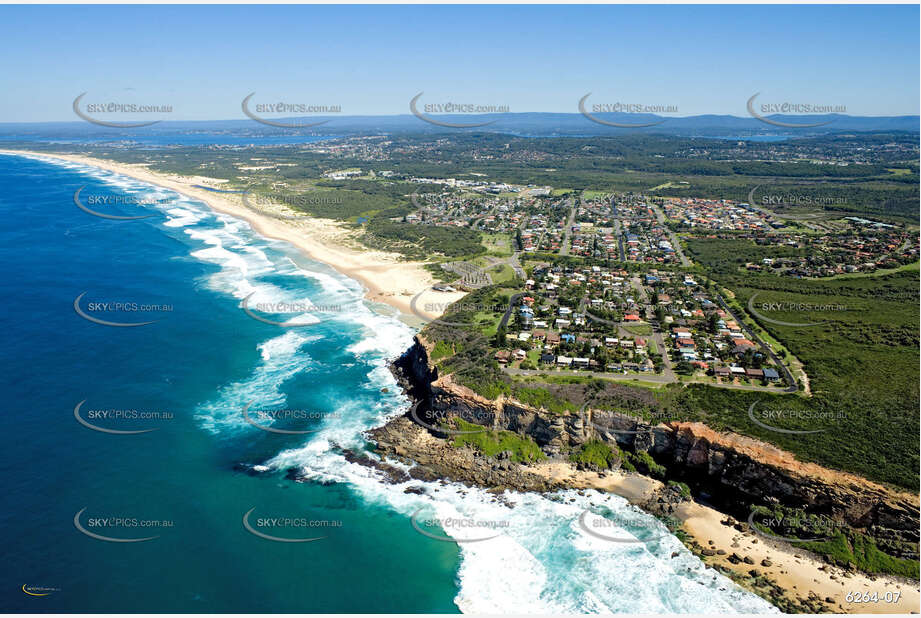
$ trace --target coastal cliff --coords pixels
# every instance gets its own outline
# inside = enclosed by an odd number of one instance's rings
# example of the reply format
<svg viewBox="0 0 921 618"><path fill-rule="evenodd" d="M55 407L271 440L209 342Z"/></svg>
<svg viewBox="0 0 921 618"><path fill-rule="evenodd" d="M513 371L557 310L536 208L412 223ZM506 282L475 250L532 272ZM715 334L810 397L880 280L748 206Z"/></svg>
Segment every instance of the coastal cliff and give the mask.
<svg viewBox="0 0 921 618"><path fill-rule="evenodd" d="M489 400L452 381L450 376L439 376L437 369L430 366L425 342L417 337L413 345L393 364L393 371L414 403L412 417L430 427L430 432L439 437L438 424L454 418L493 429L510 431L533 440L549 458L561 458L590 442L601 441L623 452L641 456L638 461L650 462L660 479L686 483L697 499L743 522L750 521L754 507L787 508L824 519L834 529L858 531L868 536L891 556L916 560L920 516L917 496L891 489L851 474L799 461L791 454L763 442L736 434L716 432L700 423L674 422L651 424L625 414L589 408L566 414L553 413L501 397ZM535 490L532 483L525 483L521 490ZM637 464L640 473L651 471ZM392 431L387 444L395 442ZM854 568L846 562L838 566Z"/></svg>

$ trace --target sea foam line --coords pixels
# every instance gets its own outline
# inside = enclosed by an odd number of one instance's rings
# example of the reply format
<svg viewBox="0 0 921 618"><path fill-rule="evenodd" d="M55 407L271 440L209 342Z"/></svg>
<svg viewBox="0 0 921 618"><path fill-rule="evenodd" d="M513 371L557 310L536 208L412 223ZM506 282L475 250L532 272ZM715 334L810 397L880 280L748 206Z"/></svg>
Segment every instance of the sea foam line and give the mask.
<svg viewBox="0 0 921 618"><path fill-rule="evenodd" d="M622 497L594 492L560 491L555 500L540 495L506 492L504 497L511 509L483 490L452 483L422 483L415 481L394 485L383 484L370 469L346 461L335 449L335 445L361 447L363 432L404 412L408 402L401 394L382 395L370 406L365 401L343 402L342 414L301 447L281 452L267 463L273 469L300 468L307 478L347 483L368 500L386 505L408 516L422 506L441 518L467 516L508 520L509 526L500 537L481 543L459 543L461 560L457 606L466 613L598 613L621 612L692 613L777 613L776 609L702 564L676 538L668 536L651 543L614 545L586 535L574 524L582 510L601 504L625 519L638 518L640 525L652 525L652 517L634 510ZM271 243L259 238L248 223L210 211L206 204L182 197L181 211L172 212L166 226L200 232L204 246L193 257L219 264L225 279L211 282L234 298L254 288L259 277L283 269L265 254ZM202 426L216 433L238 430L242 418L217 413L245 404L246 398L258 398L262 405L284 405L286 394L279 388L286 378L309 369L311 360L301 349L312 341L293 331L260 343L260 361L247 378L227 385L215 400L200 407ZM412 332L397 320L376 314L359 304L345 318L366 335L346 350L356 361L369 365L368 384L396 391L397 385L386 363L408 346ZM152 185L81 163L64 166L87 172L105 182L127 190L163 191ZM301 271L302 277L324 283L342 283L335 296L360 293L360 285L342 276ZM423 487L425 496L403 493L410 486ZM221 228L192 228L220 222ZM34 156L51 164L61 162ZM433 542L420 535L420 543ZM620 533L629 534L629 524Z"/></svg>

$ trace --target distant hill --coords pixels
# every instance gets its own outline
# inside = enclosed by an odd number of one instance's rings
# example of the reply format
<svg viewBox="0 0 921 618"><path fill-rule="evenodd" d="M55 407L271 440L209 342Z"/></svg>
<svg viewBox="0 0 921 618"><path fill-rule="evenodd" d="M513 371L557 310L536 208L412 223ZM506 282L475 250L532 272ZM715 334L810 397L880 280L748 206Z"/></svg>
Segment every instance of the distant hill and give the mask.
<svg viewBox="0 0 921 618"><path fill-rule="evenodd" d="M804 137L852 131L861 132L885 132L900 131L918 133L921 129L918 115L873 117L838 114L816 115L770 115L764 117L774 122L797 125L828 123L821 126L797 128L774 125L752 117L725 115L703 115L683 117L668 117L651 114L597 113L592 117L605 122L629 125L656 124L652 126L629 128L612 127L593 121L579 113L553 113L528 112L478 115L452 114L430 116L439 122L457 124L490 124L473 128L453 128L428 123L411 114L383 116L312 116L304 122L329 121L325 124L303 129L305 133L319 135L375 134L384 133L447 133L459 131L493 132L527 136L610 136L632 133L649 133L693 137ZM168 121L140 129L116 129L100 127L84 121L37 123L0 123L0 140L59 137L86 138L90 137L129 138L134 135L171 134L186 132L228 132L238 135L282 135L296 133L296 130L270 127L248 119L235 120L178 122ZM273 119L293 123L297 118Z"/></svg>

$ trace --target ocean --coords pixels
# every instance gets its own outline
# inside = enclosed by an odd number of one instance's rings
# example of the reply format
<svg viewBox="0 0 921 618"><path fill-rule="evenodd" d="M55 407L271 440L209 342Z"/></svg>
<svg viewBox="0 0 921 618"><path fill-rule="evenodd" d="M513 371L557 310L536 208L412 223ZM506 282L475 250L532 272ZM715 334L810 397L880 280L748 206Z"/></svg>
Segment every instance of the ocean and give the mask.
<svg viewBox="0 0 921 618"><path fill-rule="evenodd" d="M409 408L387 365L411 344L413 329L362 300L362 286L284 243L259 237L246 222L214 212L201 202L97 168L34 157L0 155L0 242L4 337L1 487L7 506L0 515L5 612L537 612L771 613L777 610L702 564L656 521L617 496L568 490L549 497L507 493L503 497L450 483L383 483L371 469L346 461L341 449L366 450L363 433ZM468 518L500 523L488 540L477 540L436 524L420 533L419 518L447 521ZM578 522L588 508L618 543L587 533ZM77 207L73 195L81 186L79 201L95 212L134 219L99 218Z"/></svg>

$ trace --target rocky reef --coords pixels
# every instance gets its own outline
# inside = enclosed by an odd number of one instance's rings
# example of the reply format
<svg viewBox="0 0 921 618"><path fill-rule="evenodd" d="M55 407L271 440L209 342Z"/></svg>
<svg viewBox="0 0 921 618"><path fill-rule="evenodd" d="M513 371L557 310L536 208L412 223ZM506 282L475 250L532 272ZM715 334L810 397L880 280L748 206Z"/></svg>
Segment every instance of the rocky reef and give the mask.
<svg viewBox="0 0 921 618"><path fill-rule="evenodd" d="M918 497L845 473L798 461L792 454L755 439L731 433L719 433L700 423L672 422L654 424L620 413L586 408L577 412L556 414L501 397L493 401L482 397L431 368L424 340L418 339L393 365L394 374L415 403L410 418L429 427L427 433L437 436L439 423L455 418L494 429L509 431L532 438L548 457L563 457L591 441L601 441L627 453L638 455L666 471L666 479L687 483L698 500L743 521L751 515L753 506L792 508L868 535L891 555L916 559L919 525ZM471 453L462 454L466 462L456 462L445 453L431 454L428 469L445 478L464 477L479 484L537 491L552 489L546 480L519 472L505 477L495 461L482 463ZM388 454L400 456L400 431L406 431L411 421L378 430L372 436Z"/></svg>

